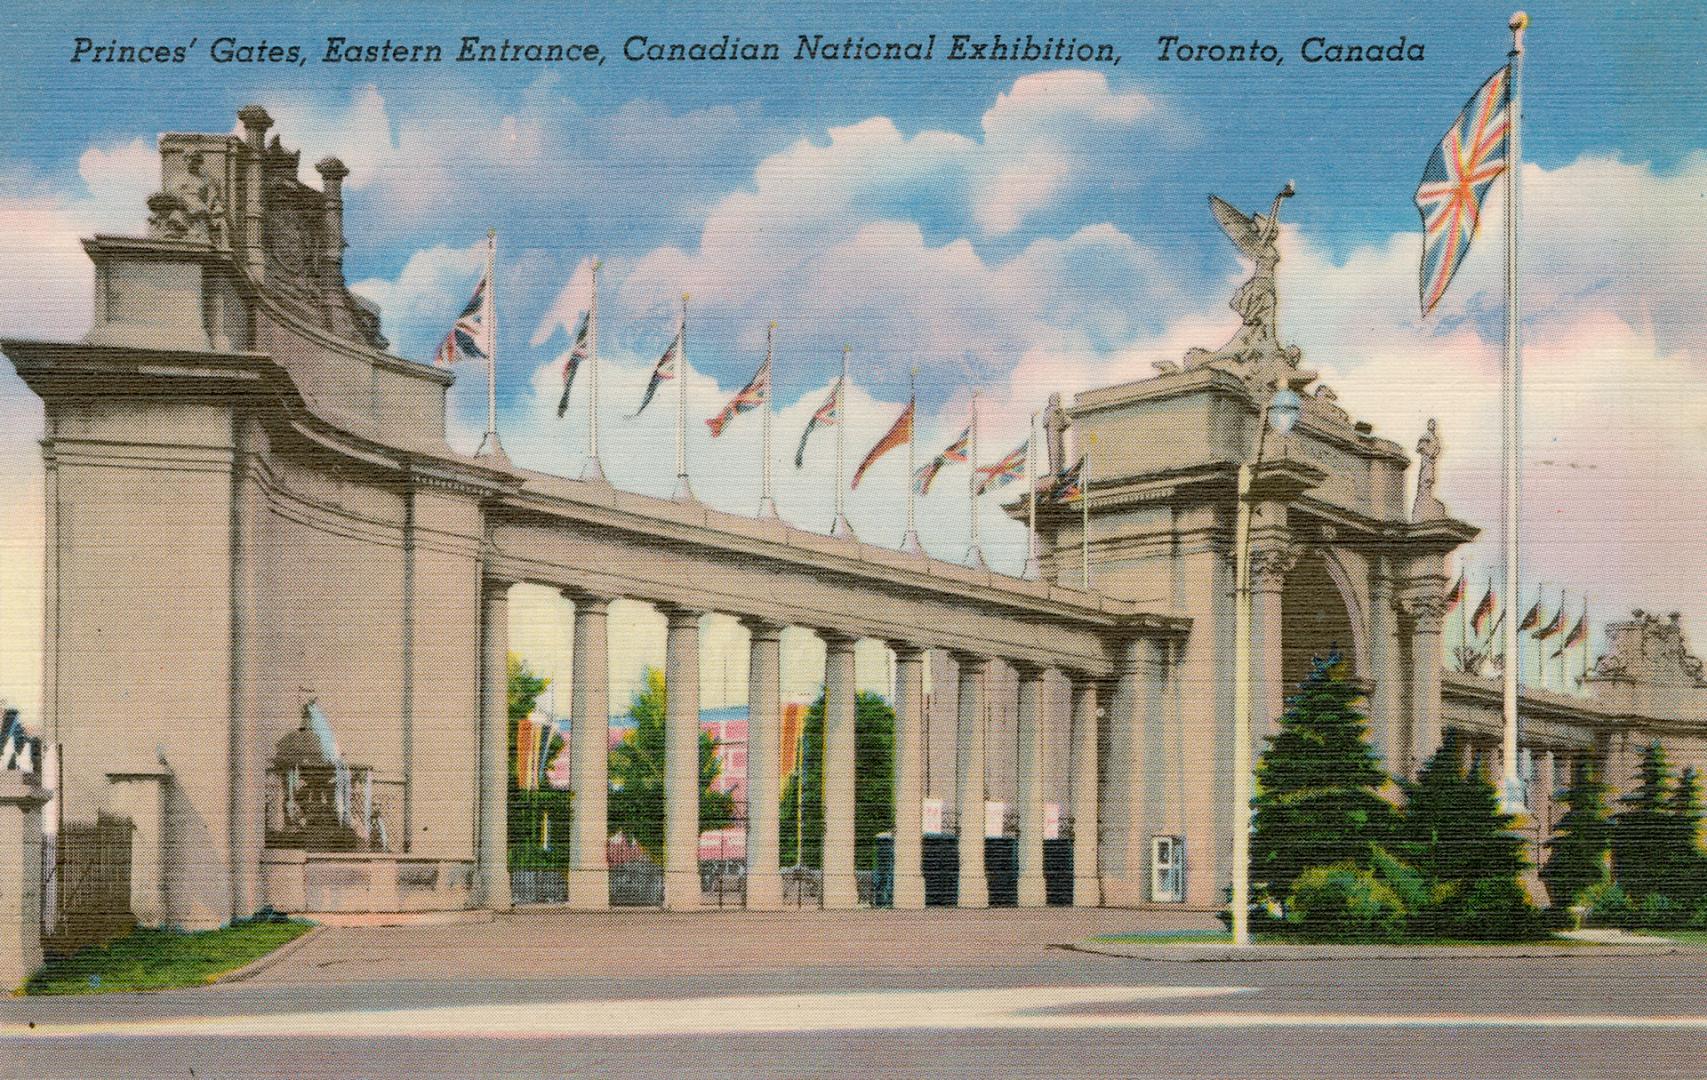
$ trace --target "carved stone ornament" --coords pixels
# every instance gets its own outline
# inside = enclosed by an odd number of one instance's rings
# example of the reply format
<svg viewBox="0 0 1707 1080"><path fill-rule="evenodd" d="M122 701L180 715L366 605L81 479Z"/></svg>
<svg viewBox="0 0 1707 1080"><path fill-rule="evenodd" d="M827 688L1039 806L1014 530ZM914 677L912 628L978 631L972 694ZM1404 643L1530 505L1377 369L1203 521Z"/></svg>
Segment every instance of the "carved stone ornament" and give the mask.
<svg viewBox="0 0 1707 1080"><path fill-rule="evenodd" d="M1233 373L1257 386L1264 386L1279 381L1290 385L1292 369L1296 369L1302 356L1296 346L1280 345L1277 321L1276 269L1280 258L1277 247L1278 215L1282 201L1296 193L1290 181L1276 197L1267 215L1246 215L1215 195L1209 197L1211 211L1219 225L1243 255L1256 263L1252 274L1235 293L1229 304L1241 318L1242 326L1226 344L1214 351L1198 348L1189 349L1184 359L1186 369L1213 366Z"/></svg>
<svg viewBox="0 0 1707 1080"><path fill-rule="evenodd" d="M1284 589L1286 575L1295 567L1302 552L1295 546L1258 549L1251 552L1251 586L1254 591L1265 592L1278 592Z"/></svg>
<svg viewBox="0 0 1707 1080"><path fill-rule="evenodd" d="M1437 463L1444 447L1437 431L1437 421L1432 418L1427 423L1427 429L1417 444L1418 466L1416 492L1411 515L1413 522L1437 520L1447 516L1446 509L1434 493L1437 474Z"/></svg>
<svg viewBox="0 0 1707 1080"><path fill-rule="evenodd" d="M1588 679L1592 681L1626 680L1656 686L1687 688L1707 688L1702 659L1691 653L1682 631L1680 614L1675 612L1665 617L1636 608L1629 621L1612 624L1607 628L1608 652L1599 658Z"/></svg>
<svg viewBox="0 0 1707 1080"><path fill-rule="evenodd" d="M1416 633L1441 633L1447 609L1446 599L1438 589L1426 593L1412 593L1402 598L1398 604L1400 611L1414 622L1414 628Z"/></svg>

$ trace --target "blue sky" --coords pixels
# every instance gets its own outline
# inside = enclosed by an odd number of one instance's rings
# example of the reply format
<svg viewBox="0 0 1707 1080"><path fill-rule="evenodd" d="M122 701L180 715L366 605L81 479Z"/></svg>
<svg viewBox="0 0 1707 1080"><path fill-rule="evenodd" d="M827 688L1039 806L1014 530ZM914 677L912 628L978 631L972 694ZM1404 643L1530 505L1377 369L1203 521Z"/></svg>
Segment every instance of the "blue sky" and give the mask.
<svg viewBox="0 0 1707 1080"><path fill-rule="evenodd" d="M1170 5L845 5L801 15L801 5L619 5L579 11L560 5L189 5L112 4L14 9L0 43L6 77L0 160L0 334L75 339L89 324L89 282L79 234L142 231L159 131L230 131L240 105L266 104L286 146L347 160L347 274L357 290L381 303L396 352L423 360L468 295L486 228L500 232L501 408L506 444L525 465L576 475L581 428L554 420L554 363L584 302L587 259L605 259L601 353L608 363L606 468L623 487L667 493L668 409L621 422L673 327L675 297L691 290L692 407L707 416L752 373L769 319L778 319L778 457L824 392L842 343L853 345L860 390L851 404L850 449L881 434L905 397L908 368L920 367L921 447L960 430L973 388L984 393L986 460L1016 443L1045 395L1149 376L1152 363L1225 340L1234 320L1225 302L1246 270L1204 209L1209 191L1255 210L1290 178L1300 191L1283 212L1282 327L1353 413L1409 448L1430 415L1443 421L1442 493L1455 513L1492 527L1496 500L1499 245L1484 234L1435 319L1416 317L1417 214L1410 198L1427 155L1465 100L1505 57L1509 5L1436 4L1401 13L1376 4ZM1526 578L1569 583L1609 614L1633 605L1707 615L1697 582L1707 558L1707 510L1660 506L1707 470L1707 348L1697 327L1707 268L1695 237L1707 233L1706 19L1698 5L1535 3L1525 78L1526 324L1530 345ZM0 693L34 679L39 533L39 408L0 362L0 500L21 510L3 526ZM1031 34L1114 44L1120 64L791 62L796 34L883 39ZM459 35L601 44L605 65L327 65L317 59L334 33L360 43L433 41L453 52ZM625 37L714 41L723 34L783 43L780 64L633 64L619 58ZM900 463L887 462L854 494L849 511L866 539L898 539ZM73 37L194 46L185 65L69 64ZM1315 34L1333 41L1424 44L1422 63L1303 64L1298 45ZM965 550L966 494L951 481L920 505L927 547L953 558ZM1271 42L1281 65L1158 62L1162 35L1197 43ZM211 64L205 49L219 36L303 47L306 66ZM816 468L781 475L784 516L828 526L828 494ZM467 367L452 392L451 442L470 450L483 422L482 373ZM721 464L695 479L707 502L748 510L758 470ZM714 446L694 422L695 461L750 462L757 436L743 420ZM1017 569L1023 539L989 502L985 540L999 566ZM1498 186L1484 228L1498 234ZM1467 560L1492 564L1486 541Z"/></svg>

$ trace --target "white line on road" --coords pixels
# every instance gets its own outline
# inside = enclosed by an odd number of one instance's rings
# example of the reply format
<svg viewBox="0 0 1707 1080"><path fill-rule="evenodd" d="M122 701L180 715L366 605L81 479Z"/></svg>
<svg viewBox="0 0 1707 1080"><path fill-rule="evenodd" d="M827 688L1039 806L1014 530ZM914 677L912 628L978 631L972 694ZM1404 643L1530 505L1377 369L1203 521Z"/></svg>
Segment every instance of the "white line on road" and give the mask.
<svg viewBox="0 0 1707 1080"><path fill-rule="evenodd" d="M1109 1006L1209 998L1248 991L1238 987L1117 987L1104 986L889 991L648 999L612 999L429 1007L391 1010L309 1011L74 1023L40 1023L31 1029L12 1021L0 1028L0 1039L317 1037L322 1038L627 1038L844 1031L946 1030L1228 1029L1279 1028L1575 1028L1707 1031L1707 1017L1544 1014L1421 1014L1238 1012L1115 1012Z"/></svg>

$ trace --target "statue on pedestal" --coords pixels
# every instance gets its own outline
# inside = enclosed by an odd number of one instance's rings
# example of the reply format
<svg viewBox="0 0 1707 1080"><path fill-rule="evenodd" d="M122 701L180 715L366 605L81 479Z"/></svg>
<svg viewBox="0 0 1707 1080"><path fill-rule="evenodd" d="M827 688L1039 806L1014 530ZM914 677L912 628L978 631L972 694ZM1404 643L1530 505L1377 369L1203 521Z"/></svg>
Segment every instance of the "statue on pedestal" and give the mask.
<svg viewBox="0 0 1707 1080"><path fill-rule="evenodd" d="M1047 472L1041 479L1050 481L1062 475L1067 467L1065 459L1064 435L1071 422L1062 406L1060 393L1051 393L1042 417L1042 423L1047 449Z"/></svg>
<svg viewBox="0 0 1707 1080"><path fill-rule="evenodd" d="M1417 444L1418 464L1416 492L1411 515L1412 522L1434 520L1446 517L1446 508L1434 493L1436 478L1437 461L1443 449L1443 445L1437 433L1437 421L1432 418L1428 421L1426 431Z"/></svg>
<svg viewBox="0 0 1707 1080"><path fill-rule="evenodd" d="M1268 214L1246 215L1215 195L1209 196L1210 208L1219 225L1243 255L1255 262L1254 274L1239 287L1229 304L1244 322L1238 332L1218 350L1192 348L1185 356L1186 370L1212 365L1235 374L1257 385L1283 384L1291 386L1306 384L1311 380L1295 372L1302 353L1294 346L1283 346L1278 341L1276 271L1280 258L1277 247L1278 214L1282 201L1295 195L1295 187L1290 181L1276 197Z"/></svg>

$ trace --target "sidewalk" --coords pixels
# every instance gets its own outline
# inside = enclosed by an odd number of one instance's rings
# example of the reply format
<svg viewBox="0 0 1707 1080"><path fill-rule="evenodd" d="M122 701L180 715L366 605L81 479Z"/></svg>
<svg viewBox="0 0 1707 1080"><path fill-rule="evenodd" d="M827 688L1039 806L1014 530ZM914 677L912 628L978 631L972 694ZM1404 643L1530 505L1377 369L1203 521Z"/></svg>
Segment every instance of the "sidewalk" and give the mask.
<svg viewBox="0 0 1707 1080"><path fill-rule="evenodd" d="M1700 947L1667 939L1606 930L1574 931L1559 936L1569 940L1513 943L1418 945L1402 944L1259 943L1242 947L1221 943L1183 942L1177 943L1082 940L1065 948L1079 953L1152 961L1179 962L1264 962L1285 961L1441 959L1446 958L1529 958L1554 957L1576 959L1626 958L1698 951Z"/></svg>
<svg viewBox="0 0 1707 1080"><path fill-rule="evenodd" d="M985 966L1007 954L1017 961L1036 961L1047 947L1082 942L1099 935L1218 928L1213 914L1075 908L895 911L891 910L667 913L652 909L588 913L538 907L499 915L490 922L407 926L325 926L288 956L245 979L244 986L290 983L335 983L377 980L463 980L489 978L637 977L729 971L747 974L821 968L880 970Z"/></svg>

